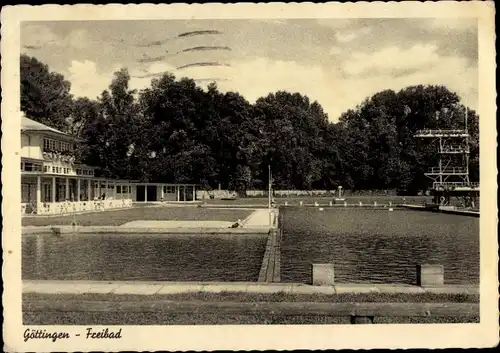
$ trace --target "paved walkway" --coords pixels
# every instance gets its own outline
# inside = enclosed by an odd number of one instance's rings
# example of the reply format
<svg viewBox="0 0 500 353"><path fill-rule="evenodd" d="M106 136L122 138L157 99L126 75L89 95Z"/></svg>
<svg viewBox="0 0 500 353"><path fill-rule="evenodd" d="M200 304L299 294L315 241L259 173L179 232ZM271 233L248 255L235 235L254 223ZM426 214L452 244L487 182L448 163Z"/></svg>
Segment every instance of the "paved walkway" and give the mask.
<svg viewBox="0 0 500 353"><path fill-rule="evenodd" d="M23 293L54 294L120 294L153 295L201 292L210 293L230 292L237 293L253 293L270 294L275 293L310 294L371 293L404 293L411 294L426 293L449 294L479 294L479 285L448 285L428 287L421 287L408 285L378 284L340 284L332 286L314 286L298 283L279 283L265 284L253 282L147 282L137 281L133 282L119 281L114 282L100 281L45 281L23 280Z"/></svg>
<svg viewBox="0 0 500 353"><path fill-rule="evenodd" d="M264 227L269 228L271 227L270 223L272 223L274 219L274 215L270 220L269 209L257 209L248 217L242 221L242 226L245 228L257 228ZM277 214L278 210L272 210Z"/></svg>
<svg viewBox="0 0 500 353"><path fill-rule="evenodd" d="M219 221L166 221L144 220L139 220L138 221L134 221L123 224L121 227L126 228L184 228L228 228L235 222Z"/></svg>

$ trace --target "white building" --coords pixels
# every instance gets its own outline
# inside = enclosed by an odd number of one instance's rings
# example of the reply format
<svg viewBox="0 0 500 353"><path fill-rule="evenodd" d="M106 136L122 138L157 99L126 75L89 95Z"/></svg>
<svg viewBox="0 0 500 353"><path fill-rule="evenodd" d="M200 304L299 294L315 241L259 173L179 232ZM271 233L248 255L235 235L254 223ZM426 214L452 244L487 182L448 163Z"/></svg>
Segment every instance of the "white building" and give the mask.
<svg viewBox="0 0 500 353"><path fill-rule="evenodd" d="M195 184L184 184L140 183L129 180L113 180L95 176L96 167L76 163L74 152L81 140L77 138L22 116L21 127L21 171L22 213L39 215L67 213L125 207L131 207L133 202L150 202L169 201L178 202L195 201Z"/></svg>

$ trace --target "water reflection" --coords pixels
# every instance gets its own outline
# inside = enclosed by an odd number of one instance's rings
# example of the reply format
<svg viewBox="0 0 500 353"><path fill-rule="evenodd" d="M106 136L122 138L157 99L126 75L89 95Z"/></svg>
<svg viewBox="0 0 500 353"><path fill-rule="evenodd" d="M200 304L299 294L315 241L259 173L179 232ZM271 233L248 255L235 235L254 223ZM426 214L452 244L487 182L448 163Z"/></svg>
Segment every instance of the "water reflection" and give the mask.
<svg viewBox="0 0 500 353"><path fill-rule="evenodd" d="M305 209L289 208L284 211L284 232L281 259L281 279L285 282L310 282L311 263L335 263L335 281L342 283L401 283L416 284L416 265L426 263L444 264L446 283L479 283L479 219L455 215L410 211L398 211L347 209L326 210L322 212L312 208Z"/></svg>
<svg viewBox="0 0 500 353"><path fill-rule="evenodd" d="M265 248L266 237L251 235L225 235L221 236L203 235L188 236L184 235L100 235L64 235L60 237L45 234L41 235L23 237L23 256L22 269L23 279L120 280L181 281L257 281Z"/></svg>

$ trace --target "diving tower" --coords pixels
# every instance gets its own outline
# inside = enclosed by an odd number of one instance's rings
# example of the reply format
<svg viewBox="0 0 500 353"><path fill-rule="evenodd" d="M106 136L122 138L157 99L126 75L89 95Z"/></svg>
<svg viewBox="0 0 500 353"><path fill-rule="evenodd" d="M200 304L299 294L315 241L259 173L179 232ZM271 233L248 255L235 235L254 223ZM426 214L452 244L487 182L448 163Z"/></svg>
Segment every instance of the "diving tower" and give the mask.
<svg viewBox="0 0 500 353"><path fill-rule="evenodd" d="M431 143L437 144L437 152L439 159L438 166L429 168L425 175L432 180L432 190L434 198L434 203L445 206L450 204L451 197L454 197L462 200L465 207L475 207L478 205L479 191L479 183L470 182L469 175L469 164L470 148L469 143L470 135L468 131L467 121L468 111L466 107L464 129L425 129L417 131L413 137L431 140Z"/></svg>

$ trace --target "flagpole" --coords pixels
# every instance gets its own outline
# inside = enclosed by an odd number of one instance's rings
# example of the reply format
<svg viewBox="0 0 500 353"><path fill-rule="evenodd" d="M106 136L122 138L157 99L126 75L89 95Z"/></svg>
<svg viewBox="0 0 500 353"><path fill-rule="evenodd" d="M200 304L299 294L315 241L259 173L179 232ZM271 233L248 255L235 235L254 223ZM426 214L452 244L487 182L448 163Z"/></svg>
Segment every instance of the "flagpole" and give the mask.
<svg viewBox="0 0 500 353"><path fill-rule="evenodd" d="M466 105L465 103L465 132L467 135L468 131L468 110L467 101L465 101Z"/></svg>
<svg viewBox="0 0 500 353"><path fill-rule="evenodd" d="M268 167L268 208L271 209L271 169L269 164Z"/></svg>
<svg viewBox="0 0 500 353"><path fill-rule="evenodd" d="M271 187L272 182L271 167L272 166L268 165L268 204L269 220L269 224L270 226L272 225L271 206L271 193L272 185Z"/></svg>

